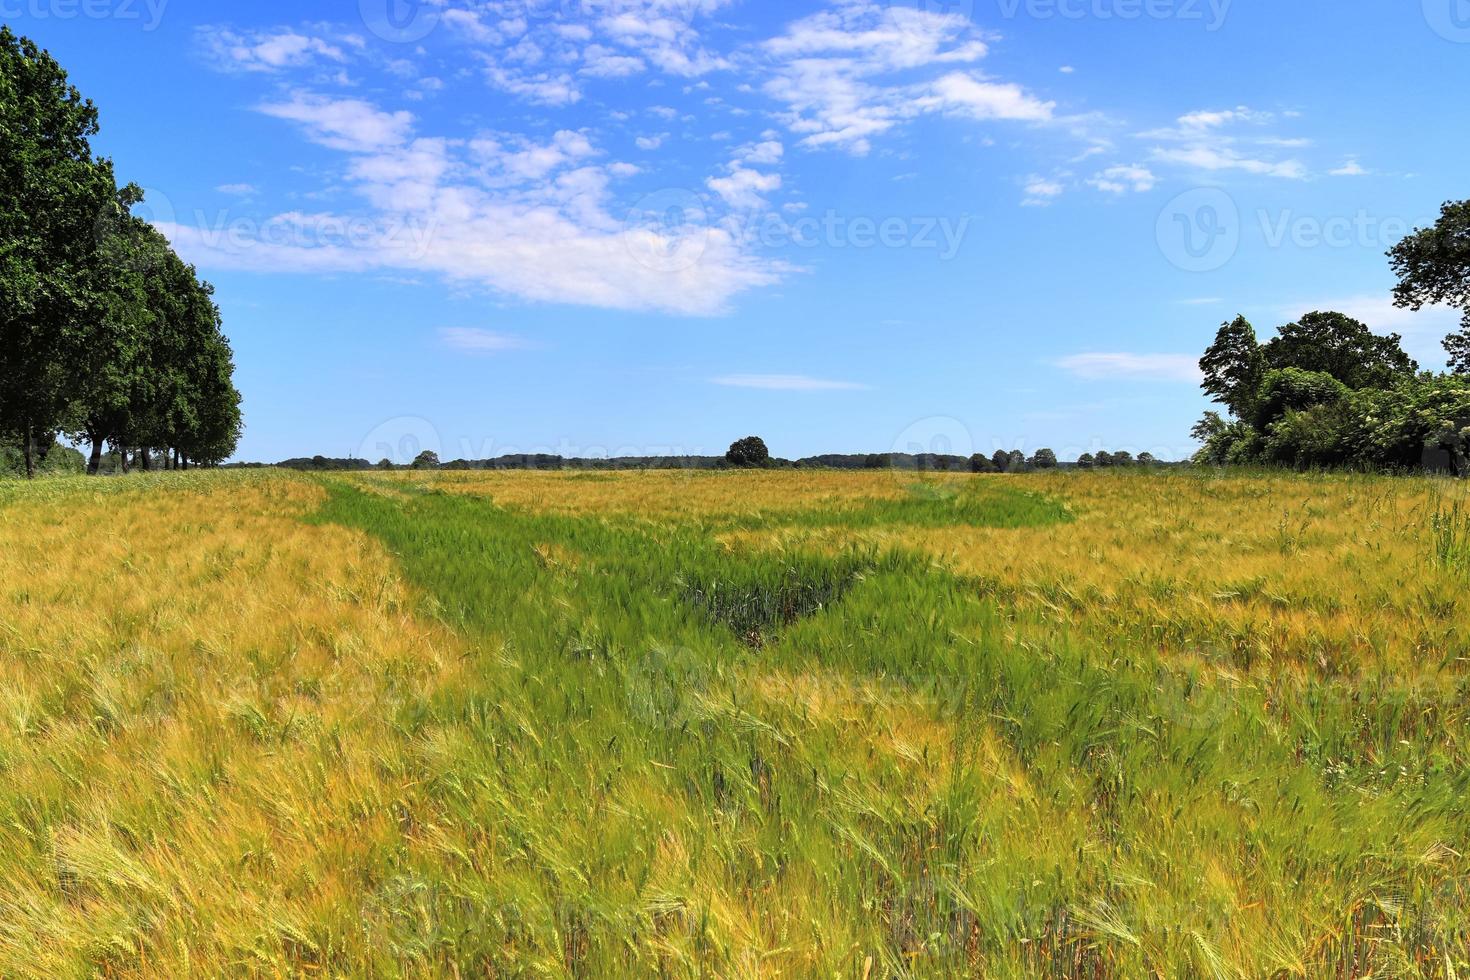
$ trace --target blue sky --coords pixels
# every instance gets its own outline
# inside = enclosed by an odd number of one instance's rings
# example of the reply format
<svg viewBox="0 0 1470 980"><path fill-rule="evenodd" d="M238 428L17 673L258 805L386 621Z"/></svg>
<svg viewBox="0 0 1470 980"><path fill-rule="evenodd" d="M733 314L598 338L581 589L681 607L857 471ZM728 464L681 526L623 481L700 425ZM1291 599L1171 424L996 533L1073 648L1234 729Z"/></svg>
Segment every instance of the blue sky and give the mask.
<svg viewBox="0 0 1470 980"><path fill-rule="evenodd" d="M102 113L97 149L148 191L147 213L215 286L235 352L248 425L239 457L267 461L300 454L398 456L425 445L447 458L534 450L576 455L722 451L733 438L757 432L778 455L883 450L1130 449L1178 459L1191 450L1187 432L1203 408L1193 364L1221 321L1245 312L1263 333L1313 308L1337 308L1398 333L1426 367L1443 366L1438 342L1457 314L1393 310L1385 249L1447 200L1466 197L1470 131L1449 108L1470 77L1470 3L1223 0L852 0L782 3L729 0L486 0L214 3L203 0L0 0L0 19L51 49Z"/></svg>

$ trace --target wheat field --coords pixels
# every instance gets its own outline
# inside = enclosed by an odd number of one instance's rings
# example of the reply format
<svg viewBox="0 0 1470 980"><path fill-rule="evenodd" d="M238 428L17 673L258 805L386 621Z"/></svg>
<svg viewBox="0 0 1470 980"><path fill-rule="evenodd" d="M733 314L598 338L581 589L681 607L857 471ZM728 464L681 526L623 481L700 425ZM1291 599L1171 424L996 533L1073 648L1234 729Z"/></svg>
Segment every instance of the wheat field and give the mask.
<svg viewBox="0 0 1470 980"><path fill-rule="evenodd" d="M231 470L0 485L0 976L1167 977L1463 976L1470 968L1470 839L1465 598L1470 578L1470 501L1462 484L1428 479L1174 471L933 477L897 472L396 473L319 476Z"/></svg>

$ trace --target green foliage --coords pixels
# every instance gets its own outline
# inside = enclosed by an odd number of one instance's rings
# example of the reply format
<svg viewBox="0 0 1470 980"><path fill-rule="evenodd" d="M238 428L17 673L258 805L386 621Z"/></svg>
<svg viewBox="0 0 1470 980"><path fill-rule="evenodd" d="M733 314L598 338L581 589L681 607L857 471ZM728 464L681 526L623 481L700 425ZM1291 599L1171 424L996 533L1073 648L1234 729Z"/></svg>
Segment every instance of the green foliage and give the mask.
<svg viewBox="0 0 1470 980"><path fill-rule="evenodd" d="M732 444L726 454L726 460L733 466L743 468L755 468L769 466L771 459L769 451L762 438L750 436L739 440Z"/></svg>
<svg viewBox="0 0 1470 980"><path fill-rule="evenodd" d="M970 471L973 473L994 473L999 471L993 461L988 457L981 453L974 453L970 459Z"/></svg>
<svg viewBox="0 0 1470 980"><path fill-rule="evenodd" d="M50 56L5 29L0 31L0 174L0 296L0 378L0 432L13 434L32 473L35 460L57 430L92 444L91 472L99 469L104 441L119 448L166 449L201 463L218 463L233 453L241 430L240 397L232 382L233 362L209 285L201 282L156 230L130 213L144 196L136 184L117 189L110 162L92 158L89 138L97 133L97 110L67 83L65 73Z"/></svg>
<svg viewBox="0 0 1470 980"><path fill-rule="evenodd" d="M1258 430L1265 430L1289 411L1298 411L1322 404L1335 403L1348 395L1348 387L1329 373L1290 367L1270 369L1264 376L1252 402L1253 410L1250 420Z"/></svg>
<svg viewBox="0 0 1470 980"><path fill-rule="evenodd" d="M1248 413L1265 368L1265 361L1252 326L1242 315L1222 325L1213 343L1205 352L1199 364L1204 375L1203 388L1215 401L1224 404L1233 415L1242 416Z"/></svg>
<svg viewBox="0 0 1470 980"><path fill-rule="evenodd" d="M1317 312L1281 328L1278 335L1260 349L1262 370L1251 393L1229 389L1233 420L1209 411L1191 433L1202 444L1195 461L1215 465L1277 464L1301 468L1350 467L1387 470L1438 469L1466 473L1464 429L1470 424L1470 409L1463 379L1416 374L1417 366L1402 350L1399 336L1376 337L1363 324L1341 314ZM1213 395L1223 390L1219 378L1206 371L1205 390ZM1227 331L1239 350L1245 350L1244 330ZM1248 372L1236 369L1229 377L1246 377Z"/></svg>
<svg viewBox="0 0 1470 980"><path fill-rule="evenodd" d="M1415 374L1419 366L1402 350L1400 335L1377 336L1366 325L1341 313L1331 312L1314 312L1304 315L1299 321L1279 327L1278 335L1262 347L1261 354L1267 367L1273 369L1293 368L1329 374L1349 388L1382 388Z"/></svg>
<svg viewBox="0 0 1470 980"><path fill-rule="evenodd" d="M411 464L411 468L417 470L435 470L440 468L440 460L436 452L429 450L424 450L418 454Z"/></svg>
<svg viewBox="0 0 1470 980"><path fill-rule="evenodd" d="M1457 202L1446 202L1435 225L1426 229L1418 229L1400 242L1389 252L1392 268L1399 281L1394 291L1395 305L1417 311L1430 304L1448 304L1464 311L1463 329L1447 338L1444 345L1450 357L1450 370L1460 374L1470 374L1470 200Z"/></svg>
<svg viewBox="0 0 1470 980"><path fill-rule="evenodd" d="M1054 469L1058 467L1058 461L1055 452L1048 448L1041 448L1035 453L1030 461L1030 466L1036 469Z"/></svg>
<svg viewBox="0 0 1470 980"><path fill-rule="evenodd" d="M86 349L84 325L93 321L99 312L97 220L111 205L115 186L110 163L93 158L89 138L97 133L97 109L68 84L66 74L50 55L0 25L0 217L0 377L0 430L17 436L29 474L34 471L35 449L69 421L72 385Z"/></svg>

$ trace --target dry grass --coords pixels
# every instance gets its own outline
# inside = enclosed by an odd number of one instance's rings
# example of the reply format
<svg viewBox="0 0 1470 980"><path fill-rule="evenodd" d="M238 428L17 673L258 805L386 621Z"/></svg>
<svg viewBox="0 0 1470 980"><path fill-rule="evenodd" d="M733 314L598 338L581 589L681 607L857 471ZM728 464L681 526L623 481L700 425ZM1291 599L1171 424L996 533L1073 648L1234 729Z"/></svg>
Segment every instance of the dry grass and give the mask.
<svg viewBox="0 0 1470 980"><path fill-rule="evenodd" d="M1470 815L1466 815L1464 487L1432 480L1193 474L1046 474L919 481L910 473L373 474L325 481L279 474L183 474L0 490L0 975L1018 976L1452 976L1470 968ZM749 615L768 625L759 645L746 642Z"/></svg>
<svg viewBox="0 0 1470 980"><path fill-rule="evenodd" d="M413 614L392 561L365 534L300 521L324 497L320 486L296 479L206 476L97 490L76 484L0 508L5 544L0 556L0 855L0 975L48 978L101 972L164 975L274 974L318 955L304 923L334 920L343 944L373 941L358 907L363 882L380 875L383 854L404 844L393 807L413 809L413 789L394 772L403 744L394 728L395 709L453 678L462 640Z"/></svg>

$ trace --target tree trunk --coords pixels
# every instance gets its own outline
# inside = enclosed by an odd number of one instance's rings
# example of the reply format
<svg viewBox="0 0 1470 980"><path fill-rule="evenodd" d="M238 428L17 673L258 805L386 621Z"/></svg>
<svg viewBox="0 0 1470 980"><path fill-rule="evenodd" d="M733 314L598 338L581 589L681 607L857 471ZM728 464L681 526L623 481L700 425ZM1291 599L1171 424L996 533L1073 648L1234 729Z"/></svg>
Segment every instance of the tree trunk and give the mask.
<svg viewBox="0 0 1470 980"><path fill-rule="evenodd" d="M91 437L92 448L88 464L87 474L90 476L97 476L100 470L103 442L103 438L93 433Z"/></svg>
<svg viewBox="0 0 1470 980"><path fill-rule="evenodd" d="M25 470L27 479L35 479L35 452L33 426L28 420L24 425L23 446L23 451Z"/></svg>
<svg viewBox="0 0 1470 980"><path fill-rule="evenodd" d="M140 462L140 469L144 472L150 472L152 468L152 455L151 450L145 448L140 450L141 461Z"/></svg>
<svg viewBox="0 0 1470 980"><path fill-rule="evenodd" d="M131 467L131 462L129 456L129 450L125 447L120 447L114 446L118 454L121 471L123 475L127 475L130 471Z"/></svg>

